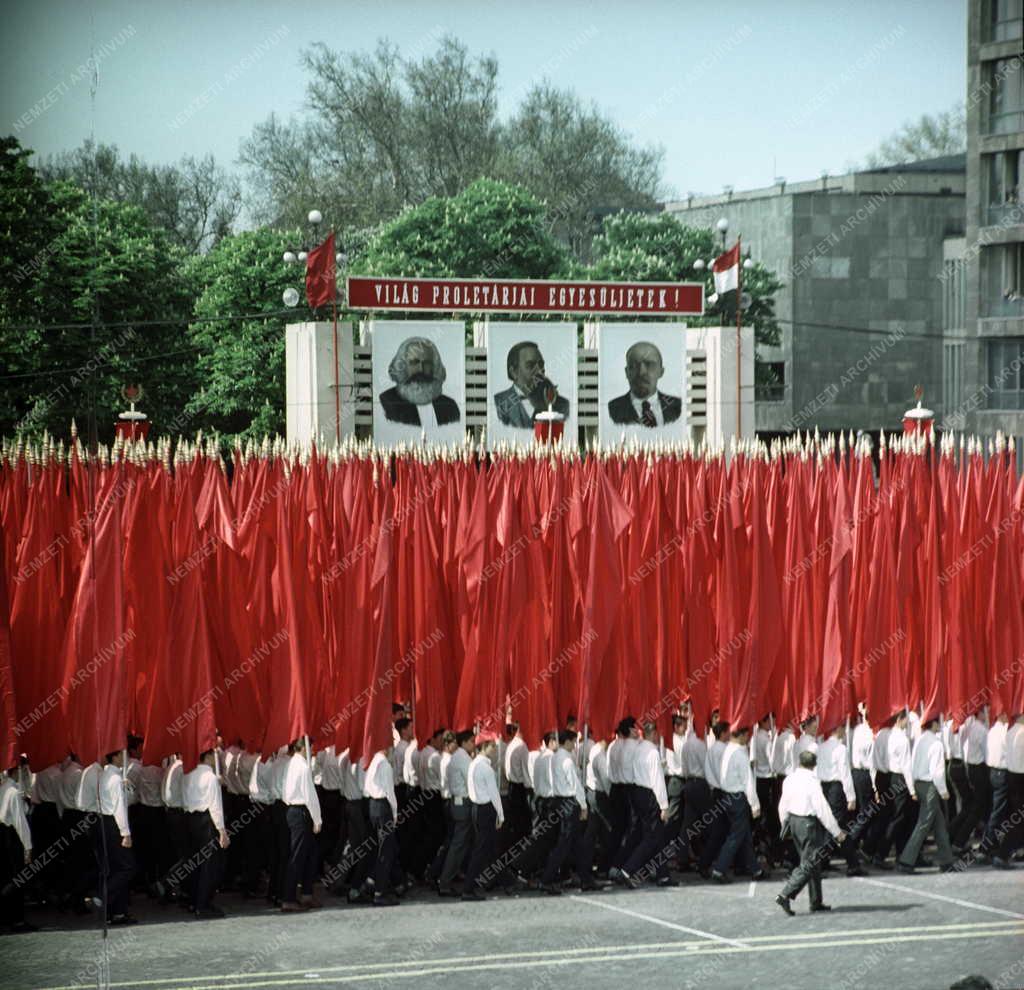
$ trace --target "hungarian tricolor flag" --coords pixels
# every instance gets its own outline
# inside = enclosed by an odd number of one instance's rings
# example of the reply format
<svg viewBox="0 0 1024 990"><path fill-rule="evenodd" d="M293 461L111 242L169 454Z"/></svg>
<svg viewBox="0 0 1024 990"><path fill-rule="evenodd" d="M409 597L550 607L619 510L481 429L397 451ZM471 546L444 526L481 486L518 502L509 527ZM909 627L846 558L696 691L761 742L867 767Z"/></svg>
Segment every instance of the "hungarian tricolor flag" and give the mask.
<svg viewBox="0 0 1024 990"><path fill-rule="evenodd" d="M733 248L716 258L712 264L716 292L720 295L731 290L737 290L739 283L740 245L738 240Z"/></svg>
<svg viewBox="0 0 1024 990"><path fill-rule="evenodd" d="M307 258L306 285L307 301L312 309L335 301L336 294L335 259L335 235L332 231L323 243L309 252Z"/></svg>

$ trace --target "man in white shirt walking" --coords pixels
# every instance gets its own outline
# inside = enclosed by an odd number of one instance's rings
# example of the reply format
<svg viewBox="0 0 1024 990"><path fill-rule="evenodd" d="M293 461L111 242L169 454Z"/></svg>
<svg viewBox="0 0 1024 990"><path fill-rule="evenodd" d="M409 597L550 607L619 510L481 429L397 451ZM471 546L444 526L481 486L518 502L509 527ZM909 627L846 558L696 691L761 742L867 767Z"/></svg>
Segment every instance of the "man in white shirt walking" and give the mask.
<svg viewBox="0 0 1024 990"><path fill-rule="evenodd" d="M452 824L451 836L438 881L438 891L441 896L455 897L453 882L465 863L470 852L472 840L472 811L469 797L468 777L472 756L475 752L474 733L470 729L456 733L456 747L447 766L447 786L450 796L450 808Z"/></svg>
<svg viewBox="0 0 1024 990"><path fill-rule="evenodd" d="M992 798L991 809L983 837L978 849L980 856L974 861L980 865L990 864L999 869L1009 869L1009 842L1012 829L1006 744L1009 727L1009 714L1001 711L988 731L986 762L988 766Z"/></svg>
<svg viewBox="0 0 1024 990"><path fill-rule="evenodd" d="M787 915L794 915L790 902L807 886L809 895L811 912L827 911L831 908L822 901L821 869L829 843L825 830L837 841L842 841L844 836L825 798L815 770L817 761L815 751L805 750L800 755L798 768L784 780L779 810L782 831L791 835L800 855L800 863L791 873L776 901Z"/></svg>
<svg viewBox="0 0 1024 990"><path fill-rule="evenodd" d="M887 738L887 758L890 776L888 792L880 795L881 800L889 805L890 811L886 832L877 848L874 861L876 865L882 865L891 850L899 857L915 825L917 814L917 799L911 767L911 754L908 730L908 716L905 709L898 712Z"/></svg>
<svg viewBox="0 0 1024 990"><path fill-rule="evenodd" d="M15 933L28 933L36 930L36 926L29 924L24 917L24 898L21 884L15 882L15 878L32 862L32 839L24 802L14 777L15 769L11 768L0 775L0 925Z"/></svg>
<svg viewBox="0 0 1024 990"><path fill-rule="evenodd" d="M397 798L393 764L393 746L375 753L367 768L364 786L364 791L369 800L369 814L371 826L377 838L377 855L374 870L374 890L373 905L381 907L395 906L399 903L397 893L403 889L403 875L398 860L397 838L396 831L399 826L399 806Z"/></svg>
<svg viewBox="0 0 1024 990"><path fill-rule="evenodd" d="M704 829L704 843L698 863L699 872L704 879L712 879L712 864L722 848L729 830L728 808L730 801L722 790L722 774L723 760L730 736L729 722L717 721L711 727L713 739L708 745L705 763L705 776L710 792L710 801L707 815L701 822L701 826L710 817L710 822Z"/></svg>
<svg viewBox="0 0 1024 990"><path fill-rule="evenodd" d="M707 749L705 741L695 730L695 726L691 723L688 727L682 750L682 757L686 781L683 802L683 819L680 831L678 858L683 870L689 869L691 863L696 864L702 851L705 840L703 833L703 817L710 806L710 792L705 776Z"/></svg>
<svg viewBox="0 0 1024 990"><path fill-rule="evenodd" d="M838 851L847 862L847 876L853 877L866 875L860 864L854 841L849 832L849 822L856 808L856 795L852 778L846 746L843 740L846 727L837 724L819 745L817 751L817 769L823 792L836 819L847 834L841 847Z"/></svg>
<svg viewBox="0 0 1024 990"><path fill-rule="evenodd" d="M911 771L919 810L916 826L897 861L897 870L902 873L913 874L925 840L934 832L940 870L947 873L953 869L953 856L948 837L943 801L948 801L949 797L946 776L945 756L942 741L938 734L939 722L938 717L929 715L921 721L921 733L914 746Z"/></svg>
<svg viewBox="0 0 1024 990"><path fill-rule="evenodd" d="M224 911L211 902L223 875L223 851L229 847L229 838L226 830L220 783L215 772L216 753L211 749L201 754L199 764L183 778L183 793L190 839L190 864L192 868L187 884L190 896L189 907L198 918L224 918Z"/></svg>
<svg viewBox="0 0 1024 990"><path fill-rule="evenodd" d="M988 729L986 708L983 706L964 720L959 733L966 772L967 794L959 813L949 827L951 845L955 853L960 855L965 852L976 828L987 820L991 802L991 786L988 767L986 762Z"/></svg>
<svg viewBox="0 0 1024 990"><path fill-rule="evenodd" d="M297 740L289 747L291 755L287 763L281 790L281 799L284 805L289 839L289 855L285 869L281 908L282 912L292 912L320 907L313 890L317 866L315 836L320 833L322 826L321 810L313 779L311 766L307 754L309 750L308 736ZM301 898L297 891L301 884L302 892Z"/></svg>
<svg viewBox="0 0 1024 990"><path fill-rule="evenodd" d="M643 739L638 742L634 762L634 786L633 799L634 812L640 824L640 840L623 866L622 872L627 883L637 889L644 881L654 878L659 886L675 885L669 873L668 857L665 853L665 825L669 816L668 796L657 747L654 741L658 736L655 722L645 722L643 726Z"/></svg>
<svg viewBox="0 0 1024 990"><path fill-rule="evenodd" d="M125 751L119 750L106 755L102 772L95 763L83 773L80 785L79 802L83 810L100 814L99 820L92 830L94 849L99 871L101 897L105 904L109 925L131 925L138 921L129 913L131 888L135 871L135 863L125 797L123 772Z"/></svg>
<svg viewBox="0 0 1024 990"><path fill-rule="evenodd" d="M755 880L764 878L765 874L756 864L753 851L751 816L757 818L761 812L751 769L748 749L749 730L743 726L731 731L731 739L724 751L721 767L721 789L726 809L729 831L715 861L711 876L718 883L728 883L727 872L735 862L739 863L742 871L751 875Z"/></svg>
<svg viewBox="0 0 1024 990"><path fill-rule="evenodd" d="M588 809L585 791L576 766L575 757L577 734L574 730L564 729L557 734L559 747L553 754L551 767L553 792L550 808L557 817L557 839L547 858L542 877L542 889L550 895L559 895L561 890L558 884L565 863L572 857L574 868L584 891L597 888L591 875L592 867L593 847L587 848L584 841Z"/></svg>
<svg viewBox="0 0 1024 990"><path fill-rule="evenodd" d="M497 741L494 735L481 735L475 739L476 754L471 761L467 778L467 787L471 810L474 836L472 851L466 872L462 900L473 901L485 900L484 891L495 882L510 884L510 878L504 866L495 867L497 852L497 830L501 829L504 821L503 807L492 762L497 750Z"/></svg>
<svg viewBox="0 0 1024 990"><path fill-rule="evenodd" d="M518 723L511 723L509 729L513 734L504 754L505 772L508 784L507 816L505 830L509 833L506 838L510 847L525 839L530 831L530 812L528 796L529 782L528 758L529 754L528 747L522 736Z"/></svg>

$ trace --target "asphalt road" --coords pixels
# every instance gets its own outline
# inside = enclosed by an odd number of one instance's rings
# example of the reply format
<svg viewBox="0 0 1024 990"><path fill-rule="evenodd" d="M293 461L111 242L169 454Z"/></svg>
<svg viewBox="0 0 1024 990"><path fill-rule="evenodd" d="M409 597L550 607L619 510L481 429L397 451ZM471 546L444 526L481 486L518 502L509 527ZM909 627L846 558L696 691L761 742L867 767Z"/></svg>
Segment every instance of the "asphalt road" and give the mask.
<svg viewBox="0 0 1024 990"><path fill-rule="evenodd" d="M1024 987L1024 871L975 870L942 876L930 870L911 877L878 872L865 879L826 879L825 898L835 909L829 914L807 914L806 894L796 901L797 917L787 918L774 903L783 875L757 884L738 882L720 887L690 879L677 889L608 890L583 896L569 892L558 898L530 892L511 898L496 896L482 903L442 901L426 890L414 892L397 908L350 907L329 896L322 910L286 917L268 907L230 895L219 898L229 919L201 922L137 896L132 907L142 923L129 929L113 929L105 943L89 918L34 913L30 918L44 927L36 934L0 937L0 987L22 989L99 986L153 990L241 990L245 988L344 987L527 990L559 986L589 990L640 985L671 989L769 987L781 990L851 990L856 987L944 988L968 973L983 974L998 988Z"/></svg>

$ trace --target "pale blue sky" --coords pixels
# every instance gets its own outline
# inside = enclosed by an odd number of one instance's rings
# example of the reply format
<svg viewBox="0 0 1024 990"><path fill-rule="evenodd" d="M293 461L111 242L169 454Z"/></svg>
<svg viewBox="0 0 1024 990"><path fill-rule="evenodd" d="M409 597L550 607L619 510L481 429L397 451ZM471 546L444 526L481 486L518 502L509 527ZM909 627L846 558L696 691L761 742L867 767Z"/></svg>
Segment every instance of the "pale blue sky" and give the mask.
<svg viewBox="0 0 1024 990"><path fill-rule="evenodd" d="M157 163L212 151L221 163L234 168L240 140L272 110L286 117L303 109L306 77L299 65L299 51L315 40L340 50L368 49L384 35L405 50L432 50L435 38L450 31L478 52L493 52L500 62L501 114L506 116L529 85L542 76L597 103L640 142L661 144L665 150L664 178L680 194L767 185L778 174L792 181L847 169L908 118L947 109L965 95L965 1L961 0L737 0L725 3L658 0L563 2L472 0L346 0L281 3L262 0L4 0L0 58L0 131L45 154L75 147L90 133L89 81L81 67L89 56L91 35L101 55L95 118L96 138Z"/></svg>

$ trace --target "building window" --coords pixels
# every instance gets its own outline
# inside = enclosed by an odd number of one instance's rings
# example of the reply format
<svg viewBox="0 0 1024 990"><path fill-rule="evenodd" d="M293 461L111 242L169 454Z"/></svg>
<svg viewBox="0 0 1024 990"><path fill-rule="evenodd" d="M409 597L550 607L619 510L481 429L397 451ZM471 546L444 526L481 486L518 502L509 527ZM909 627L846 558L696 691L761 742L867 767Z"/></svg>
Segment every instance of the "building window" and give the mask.
<svg viewBox="0 0 1024 990"><path fill-rule="evenodd" d="M986 177L987 193L986 215L981 219L981 225L998 225L1007 226L1024 223L1024 202L1021 195L1021 180L1024 169L1024 149L985 155L984 173Z"/></svg>
<svg viewBox="0 0 1024 990"><path fill-rule="evenodd" d="M1024 317L1024 243L1003 244L984 247L981 257L981 286L982 290L981 313L982 317Z"/></svg>
<svg viewBox="0 0 1024 990"><path fill-rule="evenodd" d="M944 428L963 429L963 413L961 408L963 403L963 345L961 342L943 344L943 382Z"/></svg>
<svg viewBox="0 0 1024 990"><path fill-rule="evenodd" d="M989 109L987 134L1011 133L1024 130L1024 60L1019 57L996 60L986 64L987 78L989 93Z"/></svg>
<svg viewBox="0 0 1024 990"><path fill-rule="evenodd" d="M765 362L755 361L755 400L761 402L780 402L785 398L785 362Z"/></svg>
<svg viewBox="0 0 1024 990"><path fill-rule="evenodd" d="M990 42L997 42L1017 39L1022 37L1022 26L1024 26L1024 0L989 0L989 11L988 34L986 40Z"/></svg>
<svg viewBox="0 0 1024 990"><path fill-rule="evenodd" d="M1010 338L1002 340L987 340L987 369L988 409L1024 409L1024 338Z"/></svg>
<svg viewBox="0 0 1024 990"><path fill-rule="evenodd" d="M943 322L942 327L944 331L963 330L966 324L966 308L965 281L966 266L963 258L949 259L944 261L942 280L943 284Z"/></svg>

